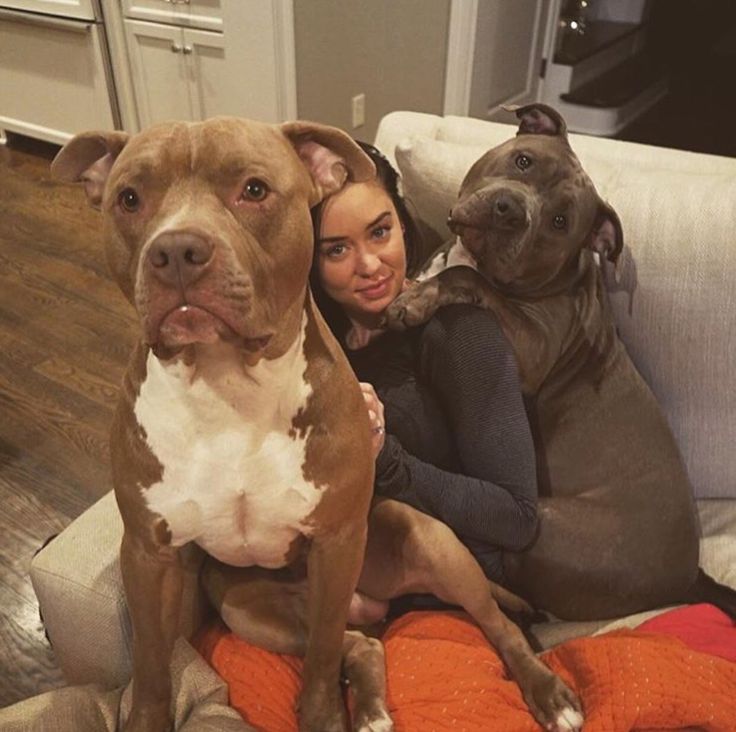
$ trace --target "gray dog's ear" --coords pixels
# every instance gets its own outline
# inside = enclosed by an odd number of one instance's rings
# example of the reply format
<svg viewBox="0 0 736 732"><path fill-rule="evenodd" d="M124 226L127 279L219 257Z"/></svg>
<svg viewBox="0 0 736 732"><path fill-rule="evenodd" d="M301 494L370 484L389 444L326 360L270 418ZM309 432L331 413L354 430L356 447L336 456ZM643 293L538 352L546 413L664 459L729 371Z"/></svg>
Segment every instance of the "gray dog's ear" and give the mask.
<svg viewBox="0 0 736 732"><path fill-rule="evenodd" d="M591 249L615 264L619 257L623 248L623 232L620 220L614 209L605 202L600 201L597 216L590 234L587 246Z"/></svg>
<svg viewBox="0 0 736 732"><path fill-rule="evenodd" d="M310 201L310 206L316 204L324 198L340 189L347 181L360 182L373 179L377 173L374 164L349 135L337 128L316 123L296 121L281 125L281 129L288 138L313 179L315 190L314 200Z"/></svg>
<svg viewBox="0 0 736 732"><path fill-rule="evenodd" d="M65 144L51 164L51 171L56 177L69 182L84 182L86 194L91 205L96 208L100 207L105 185L113 164L129 139L128 133L116 131L109 132L93 131L78 134Z"/></svg>
<svg viewBox="0 0 736 732"><path fill-rule="evenodd" d="M516 105L507 105L503 107L506 111L514 112L520 121L517 135L526 134L541 134L567 137L567 127L564 119L555 109L545 104L534 103L522 106Z"/></svg>

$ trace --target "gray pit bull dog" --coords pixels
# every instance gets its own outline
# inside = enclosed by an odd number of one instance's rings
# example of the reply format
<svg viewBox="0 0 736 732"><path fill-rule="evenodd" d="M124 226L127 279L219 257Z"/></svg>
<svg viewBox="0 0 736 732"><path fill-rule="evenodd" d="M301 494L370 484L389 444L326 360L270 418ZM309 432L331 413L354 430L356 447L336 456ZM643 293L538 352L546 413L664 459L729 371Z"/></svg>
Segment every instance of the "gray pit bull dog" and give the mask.
<svg viewBox="0 0 736 732"><path fill-rule="evenodd" d="M168 123L130 137L123 133L90 132L76 136L59 152L52 169L63 180L83 181L91 203L102 209L107 260L116 280L138 314L141 332L125 377L111 433L113 480L124 527L120 564L133 628L133 704L126 732L161 732L171 725L169 661L178 626L182 588L179 549L193 540L208 553L202 583L225 621L239 635L269 650L305 656L299 715L301 732L342 732L348 724L339 686L340 672L348 678L354 698L352 725L357 731L390 732L382 643L347 628L345 623L367 621L365 608L385 612L388 599L410 592L429 592L467 609L499 651L538 721L551 731L574 732L582 727L581 705L572 691L535 656L518 628L504 616L496 602L516 611L532 612L526 602L486 580L476 561L445 525L400 503L377 500L369 511L374 473L370 425L362 394L341 349L314 306L306 281L314 252L309 208L349 179L366 180L376 173L370 160L344 132L317 124L291 123L278 127L232 118L217 118L200 124Z"/></svg>
<svg viewBox="0 0 736 732"><path fill-rule="evenodd" d="M569 145L565 122L555 110L542 104L515 109L521 124L516 137L484 154L468 171L448 222L456 237L431 258L423 280L399 297L387 312L388 325L399 329L426 321L438 307L450 303L474 303L493 311L516 355L536 447L540 496L539 536L528 550L505 557L509 586L537 606L565 619L602 619L675 603L709 601L736 616L736 592L716 583L699 569L699 538L691 487L671 431L649 388L640 377L618 337L606 296L602 271L614 268L623 248L622 227L614 210L602 201Z"/></svg>

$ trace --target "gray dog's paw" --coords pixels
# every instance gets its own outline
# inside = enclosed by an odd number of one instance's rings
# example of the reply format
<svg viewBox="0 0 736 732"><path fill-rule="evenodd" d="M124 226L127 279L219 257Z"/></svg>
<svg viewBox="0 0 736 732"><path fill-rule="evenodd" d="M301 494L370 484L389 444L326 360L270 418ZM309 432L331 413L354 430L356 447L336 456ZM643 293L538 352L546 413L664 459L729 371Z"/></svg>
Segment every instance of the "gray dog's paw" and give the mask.
<svg viewBox="0 0 736 732"><path fill-rule="evenodd" d="M397 297L386 310L384 317L384 325L393 330L404 330L409 327L421 325L431 318L438 306L438 283L434 278L422 283L414 285Z"/></svg>

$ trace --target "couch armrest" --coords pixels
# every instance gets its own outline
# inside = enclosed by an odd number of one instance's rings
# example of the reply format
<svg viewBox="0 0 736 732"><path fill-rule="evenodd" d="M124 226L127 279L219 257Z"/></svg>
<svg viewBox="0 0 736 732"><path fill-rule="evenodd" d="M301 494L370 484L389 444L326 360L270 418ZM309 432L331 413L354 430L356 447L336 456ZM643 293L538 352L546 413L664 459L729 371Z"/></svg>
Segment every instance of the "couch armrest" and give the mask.
<svg viewBox="0 0 736 732"><path fill-rule="evenodd" d="M132 633L122 585L119 562L119 550L123 532L123 526L114 495L111 491L83 513L32 559L30 574L44 622L57 661L67 681L74 684L98 683L108 688L120 687L130 678L132 665ZM198 585L198 572L204 554L192 543L181 553L185 577L180 629L181 634L189 638L199 625L206 611L206 603Z"/></svg>

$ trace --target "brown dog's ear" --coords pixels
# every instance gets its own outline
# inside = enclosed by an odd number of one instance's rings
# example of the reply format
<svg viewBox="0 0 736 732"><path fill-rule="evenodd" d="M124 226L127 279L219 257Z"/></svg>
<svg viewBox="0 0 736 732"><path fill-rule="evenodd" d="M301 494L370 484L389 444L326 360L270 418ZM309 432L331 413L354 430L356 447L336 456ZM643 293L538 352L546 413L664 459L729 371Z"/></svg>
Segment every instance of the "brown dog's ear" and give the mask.
<svg viewBox="0 0 736 732"><path fill-rule="evenodd" d="M567 128L565 120L555 109L545 104L535 103L523 106L515 105L507 105L503 107L506 111L514 112L520 121L517 135L526 134L543 134L553 136L567 136Z"/></svg>
<svg viewBox="0 0 736 732"><path fill-rule="evenodd" d="M65 144L51 164L51 171L56 177L69 182L83 181L89 202L95 208L100 208L105 184L113 164L130 137L127 133L116 131L110 132L92 131L78 134Z"/></svg>
<svg viewBox="0 0 736 732"><path fill-rule="evenodd" d="M349 135L337 128L315 123L297 121L281 125L281 129L287 137L311 175L315 188L314 200L310 201L310 207L341 188L347 181L360 182L373 179L377 173L374 164Z"/></svg>
<svg viewBox="0 0 736 732"><path fill-rule="evenodd" d="M623 248L623 232L619 217L611 206L601 200L593 228L590 234L587 246L594 251L614 264L617 262Z"/></svg>

